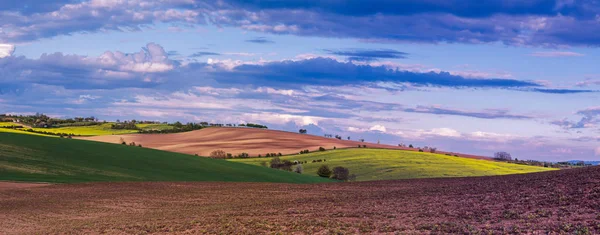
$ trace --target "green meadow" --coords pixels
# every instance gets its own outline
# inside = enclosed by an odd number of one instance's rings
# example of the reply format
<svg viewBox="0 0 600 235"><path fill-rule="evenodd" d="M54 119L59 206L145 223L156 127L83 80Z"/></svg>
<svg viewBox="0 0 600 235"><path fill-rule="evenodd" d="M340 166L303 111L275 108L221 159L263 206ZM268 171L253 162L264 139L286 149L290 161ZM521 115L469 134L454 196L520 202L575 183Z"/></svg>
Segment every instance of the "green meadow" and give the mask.
<svg viewBox="0 0 600 235"><path fill-rule="evenodd" d="M309 161L303 165L304 174L316 176L317 169L322 165L327 165L331 168L338 166L349 168L351 174L355 174L358 181L384 180L419 178L458 177L502 175L528 173L554 170L556 169L484 160L457 157L431 153L397 150L351 148L353 149L346 149L331 150L306 154L279 157L283 160ZM251 158L247 159L231 159L230 161L255 165L268 164L271 158ZM313 163L311 161L321 159L327 161Z"/></svg>
<svg viewBox="0 0 600 235"><path fill-rule="evenodd" d="M303 175L246 164L193 156L138 147L64 138L54 138L30 135L0 132L0 180L5 181L51 182L60 183L92 182L99 181L220 181L243 182L271 182L304 183L330 182L330 180L308 175Z"/></svg>

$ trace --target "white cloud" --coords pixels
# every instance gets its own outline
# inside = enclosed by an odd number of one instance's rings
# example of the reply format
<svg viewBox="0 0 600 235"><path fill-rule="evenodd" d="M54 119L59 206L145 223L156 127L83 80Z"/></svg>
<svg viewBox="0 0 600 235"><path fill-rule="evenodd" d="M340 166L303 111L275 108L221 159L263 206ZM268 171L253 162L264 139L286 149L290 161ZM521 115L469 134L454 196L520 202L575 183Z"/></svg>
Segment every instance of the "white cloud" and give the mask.
<svg viewBox="0 0 600 235"><path fill-rule="evenodd" d="M6 44L0 44L0 58L2 58L12 56L13 52L15 51L15 47L14 45Z"/></svg>
<svg viewBox="0 0 600 235"><path fill-rule="evenodd" d="M291 96L295 93L294 92L293 90L273 89L275 88L265 87L260 87L255 90L257 92L271 94L277 94L282 95Z"/></svg>
<svg viewBox="0 0 600 235"><path fill-rule="evenodd" d="M376 126L371 126L373 127L369 128L369 130L374 131L387 132L386 127L382 125L374 125Z"/></svg>
<svg viewBox="0 0 600 235"><path fill-rule="evenodd" d="M564 51L548 51L546 52L534 52L528 55L538 57L580 57L585 55L583 54L574 52Z"/></svg>
<svg viewBox="0 0 600 235"><path fill-rule="evenodd" d="M320 121L326 119L326 118L311 116L306 116L286 114L282 114L263 112L264 113L259 113L245 114L243 118L248 119L255 121L279 124L284 124L292 122L299 126L304 126L312 124L318 126Z"/></svg>

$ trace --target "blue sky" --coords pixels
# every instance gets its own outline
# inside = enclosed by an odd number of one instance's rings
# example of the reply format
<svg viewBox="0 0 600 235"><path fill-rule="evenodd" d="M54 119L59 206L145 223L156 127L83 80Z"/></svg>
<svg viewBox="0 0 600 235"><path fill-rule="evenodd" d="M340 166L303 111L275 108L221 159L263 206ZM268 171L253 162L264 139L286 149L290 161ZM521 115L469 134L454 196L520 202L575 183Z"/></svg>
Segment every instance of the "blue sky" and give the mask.
<svg viewBox="0 0 600 235"><path fill-rule="evenodd" d="M593 1L508 0L474 1L393 1L375 0L366 5L364 1L218 1L174 0L170 1L64 0L45 3L10 0L0 6L0 113L44 113L64 117L92 115L108 120L139 119L169 121L258 122L276 129L295 130L306 127L313 134L336 134L391 144L399 143L434 146L446 150L491 156L495 151L506 151L521 159L555 160L600 159L600 71L596 63L600 60L600 4Z"/></svg>

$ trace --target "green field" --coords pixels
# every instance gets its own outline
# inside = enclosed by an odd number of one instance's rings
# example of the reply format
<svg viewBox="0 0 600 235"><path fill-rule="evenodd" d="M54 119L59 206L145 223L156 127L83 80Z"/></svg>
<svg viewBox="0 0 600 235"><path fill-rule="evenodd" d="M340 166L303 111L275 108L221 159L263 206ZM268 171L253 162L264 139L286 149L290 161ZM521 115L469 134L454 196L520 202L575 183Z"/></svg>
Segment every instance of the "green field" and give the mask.
<svg viewBox="0 0 600 235"><path fill-rule="evenodd" d="M69 183L99 181L223 181L256 182L278 182L301 183L329 182L329 180L317 177L276 170L258 166L193 156L138 147L71 139L53 138L10 133L0 133L0 180L7 181L24 181Z"/></svg>
<svg viewBox="0 0 600 235"><path fill-rule="evenodd" d="M303 165L305 174L316 175L317 168L323 165L327 165L331 168L341 166L349 168L351 174L356 174L358 181L383 180L418 178L457 177L502 175L509 174L529 173L552 170L552 168L546 168L491 161L466 158L421 152L377 149L340 149L321 152L315 152L307 154L280 157L284 160L309 161ZM271 158L251 158L249 159L233 159L229 161L259 165L263 162L269 162ZM325 159L325 162L312 163L312 160Z"/></svg>

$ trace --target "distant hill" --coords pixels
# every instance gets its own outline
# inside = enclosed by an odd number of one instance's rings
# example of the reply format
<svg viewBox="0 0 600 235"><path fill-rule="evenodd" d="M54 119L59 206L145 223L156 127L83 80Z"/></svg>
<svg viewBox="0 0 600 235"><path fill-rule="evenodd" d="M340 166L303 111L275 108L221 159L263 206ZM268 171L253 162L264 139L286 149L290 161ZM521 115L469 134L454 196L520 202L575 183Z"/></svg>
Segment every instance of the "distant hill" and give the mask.
<svg viewBox="0 0 600 235"><path fill-rule="evenodd" d="M583 161L586 165L589 164L593 165L595 166L600 165L600 161L591 161L575 160L569 160L571 161L566 161L572 164L576 164Z"/></svg>
<svg viewBox="0 0 600 235"><path fill-rule="evenodd" d="M62 138L57 138L20 134L0 132L0 180L5 181L53 182L66 183L100 181L221 181L244 182L277 182L300 183L328 182L328 179L282 171L256 166L200 157L139 147Z"/></svg>
<svg viewBox="0 0 600 235"><path fill-rule="evenodd" d="M399 150L353 148L355 149L341 149L297 155L280 157L281 160L300 161L308 161L303 166L305 174L316 175L317 169L323 165L327 165L331 168L338 166L349 168L351 174L356 174L357 181L421 178L457 177L478 176L487 176L528 173L555 170L557 169L493 161L474 159L422 152ZM270 162L271 158L250 158L246 159L233 159L230 161L259 165ZM326 160L319 162L313 162L313 160Z"/></svg>
<svg viewBox="0 0 600 235"><path fill-rule="evenodd" d="M132 142L139 143L146 147L175 152L190 154L197 154L201 156L209 156L212 151L217 150L222 150L233 155L237 155L244 152L253 157L260 155L264 156L268 153L296 154L303 150L318 151L319 147L323 147L327 149L339 148L355 148L359 145L370 148L397 149L417 151L419 149L380 144L333 138L327 138L319 136L282 131L253 128L210 127L200 130L170 134L135 134L113 135L86 137L82 137L79 139L91 140L112 143L120 143L122 139L127 142ZM456 154L462 157L491 160L485 157L465 154ZM446 152L437 151L441 153Z"/></svg>

